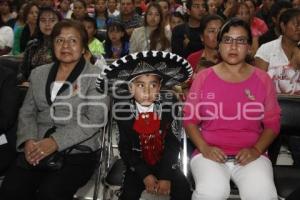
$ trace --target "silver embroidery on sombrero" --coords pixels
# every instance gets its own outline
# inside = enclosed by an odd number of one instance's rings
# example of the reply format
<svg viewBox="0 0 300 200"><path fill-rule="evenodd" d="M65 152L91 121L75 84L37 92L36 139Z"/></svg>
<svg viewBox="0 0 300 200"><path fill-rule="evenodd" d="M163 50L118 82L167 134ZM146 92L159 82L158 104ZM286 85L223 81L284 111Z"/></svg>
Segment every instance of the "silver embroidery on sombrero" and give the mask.
<svg viewBox="0 0 300 200"><path fill-rule="evenodd" d="M183 58L175 54L167 52L157 51L144 51L125 56L116 61L113 62L110 66L106 66L102 73L99 77L96 82L97 89L101 92L105 92L102 90L106 87L109 91L116 90L115 92L119 93L128 91L128 82L138 76L147 73L151 73L159 75L162 79L162 86L172 86L183 82L189 79L192 75L193 71L189 63ZM113 83L117 81L124 81L124 84L118 84L118 87Z"/></svg>

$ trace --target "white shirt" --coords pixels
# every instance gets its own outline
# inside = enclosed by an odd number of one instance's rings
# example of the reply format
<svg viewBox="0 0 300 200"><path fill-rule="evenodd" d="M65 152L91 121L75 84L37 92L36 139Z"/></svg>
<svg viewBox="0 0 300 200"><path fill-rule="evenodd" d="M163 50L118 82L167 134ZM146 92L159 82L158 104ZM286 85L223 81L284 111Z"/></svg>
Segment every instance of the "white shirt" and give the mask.
<svg viewBox="0 0 300 200"><path fill-rule="evenodd" d="M14 37L14 33L12 28L8 26L4 26L0 28L0 49L5 49L3 48L8 47L12 48L13 47Z"/></svg>
<svg viewBox="0 0 300 200"><path fill-rule="evenodd" d="M143 106L137 102L136 103L137 109L139 113L152 112L154 111L154 103L153 103L149 106Z"/></svg>
<svg viewBox="0 0 300 200"><path fill-rule="evenodd" d="M300 95L300 71L295 69L289 65L289 61L283 49L281 44L282 40L282 35L277 39L262 45L257 51L255 57L261 58L263 60L269 63L268 69L268 73L272 79L274 83L276 88L276 92L279 94L287 94L292 95L296 94Z"/></svg>
<svg viewBox="0 0 300 200"><path fill-rule="evenodd" d="M292 66L286 65L285 66L281 66L276 68L274 68L270 71L268 73L271 77L274 83L276 88L276 92L279 94L298 95L300 95L300 70L295 70Z"/></svg>
<svg viewBox="0 0 300 200"><path fill-rule="evenodd" d="M107 10L108 16L111 17L116 17L120 15L120 11L116 9L113 13L110 12L108 8Z"/></svg>
<svg viewBox="0 0 300 200"><path fill-rule="evenodd" d="M63 82L57 81L56 80L53 84L52 90L51 93L51 101L53 102L54 101L56 97L58 92L62 86L63 84Z"/></svg>
<svg viewBox="0 0 300 200"><path fill-rule="evenodd" d="M282 36L279 37L279 38L270 42L263 44L257 51L255 57L257 57L269 63L268 69L268 73L273 70L276 70L277 67L280 67L285 66L289 64L289 61L282 48L281 41L282 43Z"/></svg>

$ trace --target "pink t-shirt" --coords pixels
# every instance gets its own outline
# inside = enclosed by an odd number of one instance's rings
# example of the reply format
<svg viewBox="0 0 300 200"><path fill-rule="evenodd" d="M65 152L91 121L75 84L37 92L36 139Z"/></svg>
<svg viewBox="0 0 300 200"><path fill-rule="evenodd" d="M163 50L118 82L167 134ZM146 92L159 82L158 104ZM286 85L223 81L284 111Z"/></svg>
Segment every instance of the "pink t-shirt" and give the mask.
<svg viewBox="0 0 300 200"><path fill-rule="evenodd" d="M253 72L249 78L239 83L233 83L222 80L214 71L213 68L208 68L199 73L193 83L184 106L184 126L191 124L199 125L204 140L210 145L216 146L220 148L228 155L235 155L243 148L249 148L256 144L264 128L269 128L273 130L274 134L278 134L280 127L280 108L277 99L273 83L267 73L257 68L253 68Z"/></svg>

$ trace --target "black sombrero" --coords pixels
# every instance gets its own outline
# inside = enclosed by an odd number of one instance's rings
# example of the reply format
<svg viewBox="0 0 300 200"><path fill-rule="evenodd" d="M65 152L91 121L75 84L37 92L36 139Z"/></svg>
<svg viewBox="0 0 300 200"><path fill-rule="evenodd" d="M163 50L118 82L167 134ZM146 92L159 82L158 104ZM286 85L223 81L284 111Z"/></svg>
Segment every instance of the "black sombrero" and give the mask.
<svg viewBox="0 0 300 200"><path fill-rule="evenodd" d="M102 94L107 90L110 94L113 90L117 95L128 94L128 83L136 77L140 75L148 73L155 74L159 75L162 79L161 85L166 87L170 87L181 83L187 80L191 77L193 72L192 68L188 62L183 58L175 54L167 52L159 51L143 51L125 56L114 62L109 66L105 68L98 78L97 81L97 88Z"/></svg>

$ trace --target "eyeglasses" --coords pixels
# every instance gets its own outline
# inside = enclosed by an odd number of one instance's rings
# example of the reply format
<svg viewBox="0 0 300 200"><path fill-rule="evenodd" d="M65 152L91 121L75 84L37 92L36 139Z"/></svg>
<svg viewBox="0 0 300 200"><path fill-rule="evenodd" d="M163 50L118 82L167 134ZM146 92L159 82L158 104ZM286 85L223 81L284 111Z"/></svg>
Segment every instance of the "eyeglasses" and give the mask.
<svg viewBox="0 0 300 200"><path fill-rule="evenodd" d="M244 45L248 44L248 39L247 37L243 37L243 36L235 38L228 36L223 36L221 42L225 44L233 44L234 41L236 41L236 44L240 45Z"/></svg>
<svg viewBox="0 0 300 200"><path fill-rule="evenodd" d="M73 47L80 43L80 42L79 38L74 37L66 38L60 37L56 37L54 40L55 45L57 46L61 46L66 42L68 45L69 46Z"/></svg>

